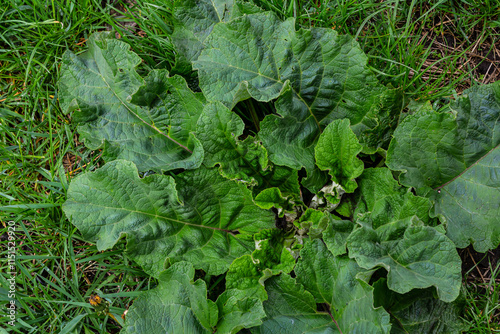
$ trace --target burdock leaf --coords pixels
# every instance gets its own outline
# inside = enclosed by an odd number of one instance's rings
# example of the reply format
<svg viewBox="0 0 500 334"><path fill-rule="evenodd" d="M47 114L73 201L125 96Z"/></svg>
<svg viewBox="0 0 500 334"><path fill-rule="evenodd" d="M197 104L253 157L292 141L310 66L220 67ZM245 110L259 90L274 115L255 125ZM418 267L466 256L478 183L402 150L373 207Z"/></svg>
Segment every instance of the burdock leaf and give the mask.
<svg viewBox="0 0 500 334"><path fill-rule="evenodd" d="M385 144L397 122L392 122L399 113L400 108L393 107L395 101L401 100L385 98L393 92L381 85L366 65L367 59L355 40L347 36L339 36L333 29L317 28L296 31L294 19L281 22L273 13L259 13L240 17L217 24L204 42L205 47L192 67L198 71L201 89L209 101L219 101L231 108L240 101L250 98L265 102L278 99L275 103L278 115L268 115L261 124L260 137L269 153L271 162L297 169L304 167L308 170L314 169L314 146L322 130L334 119L349 119L353 130L365 146L376 147ZM385 114L384 119L378 114Z"/></svg>
<svg viewBox="0 0 500 334"><path fill-rule="evenodd" d="M373 288L363 281L356 278L357 274L363 271L354 261L344 257L334 257L320 239L315 239L305 245L301 252L301 257L295 269L296 280L286 275L272 278L266 281L266 290L268 294L268 300L263 303L265 312L267 316L260 327L254 329L252 333L390 333L389 314L383 309L373 307ZM321 305L322 310L318 310L317 303Z"/></svg>
<svg viewBox="0 0 500 334"><path fill-rule="evenodd" d="M389 288L399 293L406 293L414 289L420 289L434 286L440 299L446 302L450 302L456 299L459 294L461 285L461 260L452 241L433 227L426 226L415 216L399 220L388 221L377 227L367 215L357 220L361 227L355 229L347 239L347 246L350 258L355 258L360 267L367 269L372 269L380 266L387 270Z"/></svg>
<svg viewBox="0 0 500 334"><path fill-rule="evenodd" d="M273 214L257 207L253 202L251 192L245 186L223 178L218 174L217 170L200 169L181 173L174 178L162 175L151 175L141 179L133 162L118 160L106 164L95 172L80 175L73 180L68 191L68 198L62 208L72 223L78 227L86 239L96 242L99 250L111 248L122 235L126 234L128 240L127 251L147 272L157 277L164 267L164 262L189 261L198 269L202 269L211 274L220 274L225 272L233 260L254 250L254 245L251 235L265 228L271 228L275 224Z"/></svg>
<svg viewBox="0 0 500 334"><path fill-rule="evenodd" d="M465 91L461 97L450 105L450 112L440 113L424 107L412 115L407 116L396 130L388 151L387 164L393 170L401 171L400 181L403 185L414 187L419 192L435 200L435 213L446 221L447 235L460 249L472 244L477 251L482 252L495 248L500 244L500 226L497 221L500 214L500 122L500 81L489 85L477 86Z"/></svg>
<svg viewBox="0 0 500 334"><path fill-rule="evenodd" d="M68 51L63 55L59 85L59 96L61 107L66 114L72 112L73 120L78 123L78 131L86 146L92 150L103 148L103 156L106 160L125 159L134 162L140 171L164 171L178 168L193 169L201 165L203 158L203 149L201 144L192 133L196 128L196 123L204 104L204 97L199 93L193 93L181 77L168 77L167 71L153 71L143 80L135 70L141 59L130 50L130 46L123 42L109 37L109 33L95 33L88 39L88 50L80 55Z"/></svg>

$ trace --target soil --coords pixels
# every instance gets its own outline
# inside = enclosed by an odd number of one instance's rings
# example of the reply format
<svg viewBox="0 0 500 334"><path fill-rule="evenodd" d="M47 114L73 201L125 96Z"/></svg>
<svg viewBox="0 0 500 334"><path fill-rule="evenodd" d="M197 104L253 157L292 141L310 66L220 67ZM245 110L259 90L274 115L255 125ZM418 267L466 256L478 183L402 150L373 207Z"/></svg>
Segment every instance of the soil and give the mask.
<svg viewBox="0 0 500 334"><path fill-rule="evenodd" d="M486 84L500 80L500 42L497 37L500 31L498 27L484 27L480 24L475 25L471 30L466 32L468 36L464 37L464 33L457 28L453 14L448 14L434 17L434 26L426 26L423 31L422 41L426 47L430 47L433 52L426 61L423 68L427 70L427 79L431 82L444 72L442 59L446 57L456 57L456 61L458 65L456 72L449 72L450 77L458 77L463 76L463 81L456 89L459 94L464 90L469 88L477 83Z"/></svg>
<svg viewBox="0 0 500 334"><path fill-rule="evenodd" d="M459 250L459 254L462 260L462 273L467 276L467 283L482 283L487 284L491 280L492 274L492 270L495 270L500 263L500 247L485 253L480 253L475 251L472 246L467 247L467 248Z"/></svg>

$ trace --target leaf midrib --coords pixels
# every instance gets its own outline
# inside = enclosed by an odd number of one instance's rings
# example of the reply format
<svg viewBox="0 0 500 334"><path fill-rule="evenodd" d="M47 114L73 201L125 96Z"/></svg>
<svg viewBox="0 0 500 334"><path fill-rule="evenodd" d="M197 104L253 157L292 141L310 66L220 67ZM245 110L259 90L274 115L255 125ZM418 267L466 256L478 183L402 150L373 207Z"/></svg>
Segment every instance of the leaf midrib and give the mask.
<svg viewBox="0 0 500 334"><path fill-rule="evenodd" d="M111 207L92 203L91 205L97 207L104 209L123 211L134 213L142 214L148 216L158 219L162 219L174 222L185 225L203 228L220 231L228 233L234 233L237 231L228 230L220 228L203 225L199 225L175 219L161 215L151 213L137 210L133 210L121 207ZM110 223L102 224L97 224L93 225L101 227L113 225L120 223L120 221ZM77 205L80 203L75 201L74 203Z"/></svg>
<svg viewBox="0 0 500 334"><path fill-rule="evenodd" d="M230 67L253 74L258 77L262 77L270 80L280 84L284 87L284 83L280 80L261 74L263 73L253 71L235 66L230 64L224 64L213 61L208 61L204 60L203 62L216 64L221 66ZM320 133L321 133L321 128L320 124L318 120L312 111L310 107L296 91L293 87L294 86L290 85L290 88L298 99L306 106L309 112L310 116L314 119Z"/></svg>
<svg viewBox="0 0 500 334"><path fill-rule="evenodd" d="M95 72L90 68L86 68L91 72L102 78L103 82L105 83L109 90L117 99L124 108L132 114L139 120L146 125L161 135L165 137L177 145L191 154L194 153L184 145L180 143L156 127L149 123L141 117L126 104L119 96L111 86L103 75L99 72ZM97 61L96 64L97 66Z"/></svg>
<svg viewBox="0 0 500 334"><path fill-rule="evenodd" d="M436 191L444 187L453 182L464 174L469 170L474 167L481 161L490 154L500 147L500 144L497 145L497 146L493 148L484 155L479 159L468 167L463 170L463 171L453 178L442 185L433 189L435 191Z"/></svg>

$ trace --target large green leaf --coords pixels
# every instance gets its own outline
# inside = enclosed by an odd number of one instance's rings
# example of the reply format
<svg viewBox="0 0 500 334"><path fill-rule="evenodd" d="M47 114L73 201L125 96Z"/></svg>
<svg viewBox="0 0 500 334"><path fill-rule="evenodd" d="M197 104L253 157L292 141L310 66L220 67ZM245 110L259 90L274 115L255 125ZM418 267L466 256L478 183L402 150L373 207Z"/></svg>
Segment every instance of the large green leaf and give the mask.
<svg viewBox="0 0 500 334"><path fill-rule="evenodd" d="M200 169L177 174L175 180L169 176L155 175L139 178L136 167L130 162L118 160L106 164L95 172L82 174L73 180L68 191L68 199L64 204L63 209L72 222L80 229L85 238L96 242L99 250L111 248L123 234L127 235L128 243L127 252L149 273L157 277L164 267L166 259L173 261L185 260L191 262L198 269L203 269L210 274L220 274L226 271L233 260L245 254L250 254L254 248L250 234L256 233L263 228L274 227L274 216L270 212L260 209L253 203L251 192L245 186L223 178L214 170Z"/></svg>
<svg viewBox="0 0 500 334"><path fill-rule="evenodd" d="M413 289L426 288L432 286L436 288L439 298L444 301L450 302L456 299L459 293L461 284L461 260L452 241L432 227L426 226L415 216L399 220L387 221L382 225L376 226L367 214L358 220L359 228L355 229L347 239L347 245L350 257L355 258L360 267L370 269L380 266L388 270L388 285L390 289L400 293L406 293Z"/></svg>
<svg viewBox="0 0 500 334"><path fill-rule="evenodd" d="M327 312L318 312L314 297L301 285L296 283L294 279L287 275L273 276L265 282L265 287L269 298L263 303L266 316L261 326L251 329L252 333L270 334L309 333L336 333L332 319Z"/></svg>
<svg viewBox="0 0 500 334"><path fill-rule="evenodd" d="M207 298L207 288L205 282L200 279L194 282L195 271L192 264L185 262L179 262L174 264L160 275L158 287L145 292L139 296L127 313L125 325L121 333L184 333L188 334L199 333L236 333L242 328L255 326L261 323L260 319L265 316L261 301L255 298L230 299L220 306Z"/></svg>
<svg viewBox="0 0 500 334"><path fill-rule="evenodd" d="M175 23L175 28L171 37L177 52L175 71L186 73L190 68L190 62L196 60L203 49L205 40L211 32L213 28L217 23L227 21L244 14L256 13L261 9L249 3L243 3L232 0L186 0L176 2L176 6L174 11Z"/></svg>
<svg viewBox="0 0 500 334"><path fill-rule="evenodd" d="M262 325L254 330L254 333L388 333L390 329L389 316L382 308L373 308L373 290L369 285L354 276L363 270L358 267L354 261L344 257L334 257L326 248L320 239L315 239L305 245L301 252L301 257L295 269L297 283L290 276L282 275L278 278L272 278L266 281L266 289L268 293L268 300L264 302L264 308L267 316ZM324 311L317 311L317 303L321 304Z"/></svg>
<svg viewBox="0 0 500 334"><path fill-rule="evenodd" d="M385 333L389 331L389 315L381 308L375 309L373 305L373 288L363 281L356 278L357 274L366 270L359 267L354 260L344 257L337 257L330 253L325 244L318 238L306 244L300 252L301 256L294 270L298 281L313 295L317 303L328 303L330 315L336 322L341 332L346 333Z"/></svg>
<svg viewBox="0 0 500 334"><path fill-rule="evenodd" d="M354 202L356 203L355 215L372 211L378 201L389 196L393 196L398 194L403 195L405 191L393 177L390 170L386 168L369 168L364 170L363 174L358 181L359 188L356 190Z"/></svg>
<svg viewBox="0 0 500 334"><path fill-rule="evenodd" d="M158 287L145 292L138 297L128 311L125 320L125 325L121 333L125 334L140 333L213 333L219 317L217 306L213 301L207 299L207 290L205 282L200 279L193 283L195 271L191 263L179 262L174 264L160 275Z"/></svg>
<svg viewBox="0 0 500 334"><path fill-rule="evenodd" d="M356 157L361 151L362 147L355 135L350 128L349 119L334 120L326 127L321 135L315 148L316 165L322 170L328 170L334 182L340 185L347 193L351 193L356 189L357 185L354 179L362 174L364 167L363 162Z"/></svg>
<svg viewBox="0 0 500 334"><path fill-rule="evenodd" d="M390 170L386 168L370 168L365 170L359 180L359 186L354 195L354 200L357 206L355 210L355 217L360 227L356 228L347 239L349 255L355 259L362 268L371 269L380 265L388 271L389 288L404 294L412 289L435 286L441 299L445 301L454 300L458 294L460 283L460 259L452 242L435 228L428 226L433 222L429 216L429 211L432 205L429 199L413 195L409 190L399 186L398 182L394 179Z"/></svg>
<svg viewBox="0 0 500 334"><path fill-rule="evenodd" d="M464 303L463 298L459 298L451 303L447 303L435 298L432 290L428 289L422 290L423 289L414 290L404 295L398 294L388 289L386 279L383 278L374 283L374 297L376 305L382 305L391 314L393 326L391 332L396 334L418 333L435 334L450 333L461 333L467 330L468 326L461 317L464 311Z"/></svg>
<svg viewBox="0 0 500 334"><path fill-rule="evenodd" d="M500 242L500 226L497 221L500 214L499 200L500 196L500 82L489 85L474 87L464 92L463 96L450 105L451 113L439 113L426 108L406 117L395 132L388 151L387 164L391 169L401 171L400 182L405 185L413 187L436 200L435 212L446 219L447 234L460 249L470 244L480 252L497 247Z"/></svg>
<svg viewBox="0 0 500 334"><path fill-rule="evenodd" d="M240 330L244 328L250 328L261 324L265 314L261 300L255 296L247 296L241 297L232 295L226 291L218 298L216 303L219 308L219 313L221 317L217 325L216 333L240 333Z"/></svg>
<svg viewBox="0 0 500 334"><path fill-rule="evenodd" d="M158 171L179 168L191 169L199 167L203 159L202 145L190 132L196 130L196 123L204 105L204 97L199 93L193 93L182 78L176 77L169 78L167 71L152 71L144 81L134 69L140 62L140 58L129 50L130 46L123 42L110 38L108 33L96 33L89 38L87 51L78 56L68 50L63 56L59 84L59 98L62 109L65 113L73 112L72 117L79 124L78 130L86 145L91 149L103 148L103 156L106 160L123 159L133 161L141 171L153 170ZM133 95L139 91L139 98Z"/></svg>
<svg viewBox="0 0 500 334"><path fill-rule="evenodd" d="M356 134L365 141L370 135L366 133L382 126L386 137L389 124L395 127L395 122L381 122L376 115L380 112L389 113L392 120L399 111L395 108L384 108L385 100L381 97L389 91L379 84L366 65L367 58L353 39L347 36L340 36L331 29L316 28L295 31L293 19L281 23L273 13L260 13L240 17L228 22L216 24L212 32L205 40L205 48L192 66L198 70L201 88L208 100L222 102L231 108L240 101L251 97L260 101L270 101L279 97L276 103L277 112L283 117L268 115L261 124L260 136L269 152L271 160L277 164L299 169L304 166L309 170L314 169L314 145L322 129L334 119L348 118ZM376 147L382 143L375 140L370 140Z"/></svg>

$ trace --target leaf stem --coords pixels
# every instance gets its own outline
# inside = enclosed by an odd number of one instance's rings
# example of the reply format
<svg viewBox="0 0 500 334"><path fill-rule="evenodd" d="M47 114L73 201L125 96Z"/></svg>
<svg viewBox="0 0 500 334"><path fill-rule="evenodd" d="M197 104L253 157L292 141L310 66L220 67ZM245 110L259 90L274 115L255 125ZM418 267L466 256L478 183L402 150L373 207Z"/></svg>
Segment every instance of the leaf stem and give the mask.
<svg viewBox="0 0 500 334"><path fill-rule="evenodd" d="M332 320L335 324L338 329L340 334L344 334L343 333L337 322L331 313L329 307L327 311Z"/></svg>

